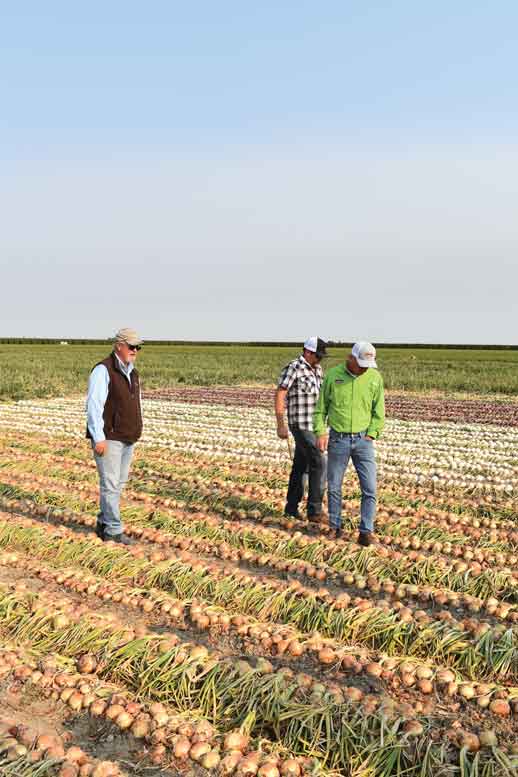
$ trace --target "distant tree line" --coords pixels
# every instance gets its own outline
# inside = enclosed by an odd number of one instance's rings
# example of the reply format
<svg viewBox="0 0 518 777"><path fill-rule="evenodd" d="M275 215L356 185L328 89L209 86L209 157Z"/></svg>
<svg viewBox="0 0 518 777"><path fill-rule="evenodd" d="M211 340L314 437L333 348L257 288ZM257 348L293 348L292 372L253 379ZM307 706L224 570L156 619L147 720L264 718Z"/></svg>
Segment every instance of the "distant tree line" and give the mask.
<svg viewBox="0 0 518 777"><path fill-rule="evenodd" d="M298 342L278 341L236 341L232 342L224 341L161 340L146 340L146 345L178 346L224 346L273 347L296 347L302 344ZM375 342L376 347L386 349L440 349L449 350L453 349L472 350L493 350L514 351L518 350L518 345L508 345L454 344L390 343L383 343ZM25 345L112 345L112 339L41 338L5 337L0 339L0 344ZM353 343L348 341L329 341L329 347L344 348L351 347Z"/></svg>

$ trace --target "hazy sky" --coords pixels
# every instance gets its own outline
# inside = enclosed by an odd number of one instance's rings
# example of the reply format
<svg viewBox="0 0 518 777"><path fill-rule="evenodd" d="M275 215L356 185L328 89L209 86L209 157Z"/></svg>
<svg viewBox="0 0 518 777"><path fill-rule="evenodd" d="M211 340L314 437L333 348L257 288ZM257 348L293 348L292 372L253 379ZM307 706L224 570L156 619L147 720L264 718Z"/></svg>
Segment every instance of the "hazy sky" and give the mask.
<svg viewBox="0 0 518 777"><path fill-rule="evenodd" d="M135 325L149 339L302 339L311 333L344 340L518 343L518 93L516 88L518 7L515 2L359 2L148 2L0 2L0 260L3 284L0 336L109 337L120 325Z"/></svg>

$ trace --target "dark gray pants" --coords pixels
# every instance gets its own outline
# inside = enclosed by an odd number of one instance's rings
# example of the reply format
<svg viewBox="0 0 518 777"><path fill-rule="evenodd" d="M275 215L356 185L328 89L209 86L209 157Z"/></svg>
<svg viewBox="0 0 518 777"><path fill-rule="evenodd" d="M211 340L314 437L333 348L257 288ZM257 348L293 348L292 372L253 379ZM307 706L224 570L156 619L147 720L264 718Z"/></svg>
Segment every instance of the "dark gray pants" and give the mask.
<svg viewBox="0 0 518 777"><path fill-rule="evenodd" d="M308 497L307 510L308 516L318 515L321 511L326 479L326 457L317 449L316 438L313 432L293 427L289 427L295 441L295 451L289 481L285 512L292 515L296 514L304 492L303 481L304 473L308 473Z"/></svg>

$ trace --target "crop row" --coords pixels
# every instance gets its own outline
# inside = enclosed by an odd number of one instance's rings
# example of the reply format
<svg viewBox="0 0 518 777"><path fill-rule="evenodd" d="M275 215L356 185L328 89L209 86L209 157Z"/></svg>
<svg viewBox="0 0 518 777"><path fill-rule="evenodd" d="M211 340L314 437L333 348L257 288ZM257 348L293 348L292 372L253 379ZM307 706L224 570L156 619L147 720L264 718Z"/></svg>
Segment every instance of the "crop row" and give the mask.
<svg viewBox="0 0 518 777"><path fill-rule="evenodd" d="M292 673L263 666L253 666L248 662L213 654L200 646L172 645L165 635L146 634L138 639L127 641L124 632L119 625L106 621L99 615L85 617L76 613L62 601L51 595L11 593L0 588L0 622L14 639L30 642L36 651L57 651L67 656L79 656L86 652L102 655L103 669L101 674L123 683L145 697L174 704L179 710L197 708L213 723L229 729L241 726L253 710L252 736L264 735L270 730L286 748L317 754L330 768L348 769L353 757L372 758L380 755L379 744L385 757L397 749L407 769L417 769L423 752L431 747L429 733L432 722L423 717L405 721L392 714L389 725L386 714L374 700L363 704L350 699L337 702L331 694L319 695L318 702L313 692L293 682ZM413 744L404 746L410 738Z"/></svg>
<svg viewBox="0 0 518 777"><path fill-rule="evenodd" d="M141 518L133 513L127 523L127 534L166 546L171 545L227 560L263 567L290 574L304 576L317 581L357 587L357 594L366 588L374 594L381 593L398 601L408 598L439 605L465 608L472 614L484 611L497 618L514 623L518 622L518 611L515 605L499 602L493 595L486 599L428 586L398 583L382 575L376 575L372 564L368 562L376 551L372 547L368 555L351 543L347 547L349 565L344 574L342 549L345 542L330 542L323 539L310 540L302 535L292 536L279 530L255 528L201 514L187 514L177 511L164 514L154 511L152 515ZM77 524L78 516L73 512L62 517L66 521ZM79 520L84 525L94 526L95 520L83 515ZM36 509L39 514L48 516L48 508L39 503ZM474 563L469 570L472 575L482 572ZM379 551L385 559L389 556L389 551L381 547ZM460 565L459 573L465 569ZM51 501L55 503L55 494Z"/></svg>
<svg viewBox="0 0 518 777"><path fill-rule="evenodd" d="M336 673L354 677L381 678L392 690L401 687L418 691L426 697L432 693L450 698L457 696L466 702L472 699L481 708L488 707L497 714L510 714L512 708L518 713L518 690L506 689L495 684L477 683L462 678L458 673L405 657L391 658L383 654L366 653L362 656L357 650L334 640L324 639L318 634L309 635L285 627L239 615L231 615L225 609L213 607L197 600L181 601L161 592L136 588L89 575L76 568L65 567L53 558L54 566L46 565L37 557L8 552L0 556L0 564L22 569L47 583L52 583L83 596L95 596L105 603L117 603L155 617L175 628L203 631L208 630L215 635L231 633L233 640L238 642L242 651L251 649L252 653L286 657L296 664L300 655L311 659L314 667L330 667ZM34 532L18 533L14 538L14 546L28 549L37 537ZM298 673L297 680L315 691L323 688L322 681L305 673ZM361 700L364 694L357 686L349 686L345 689L348 696ZM142 630L140 626L126 630L129 636L142 636ZM344 697L341 689L337 685L329 686L335 696ZM413 701L413 710L425 709L422 703ZM404 708L395 702L395 708Z"/></svg>
<svg viewBox="0 0 518 777"><path fill-rule="evenodd" d="M439 718L418 716L402 721L395 703L382 697L368 697L356 691L338 698L336 694L306 683L286 668L276 670L267 661L252 663L223 656L200 646L173 641L167 633L159 636L147 632L134 639L122 625L98 613L85 616L74 603L46 593L37 595L18 590L12 594L0 589L0 622L14 638L29 642L38 653L53 650L84 660L84 652L100 655L99 674L121 682L153 700L159 698L187 710L194 704L215 723L230 725L248 725L251 735L262 735L271 728L286 746L289 742L298 749L303 741L330 766L343 769L349 767L351 757L359 755L370 762L379 751L373 745L380 737L383 743L382 750L386 756L397 747L409 772L422 763L423 754L433 748L442 759L446 758L445 748L433 745L434 737L445 722ZM455 726L448 729L447 736L464 750L477 751L486 738ZM508 715L509 704L497 696L488 706L495 715ZM85 700L70 690L61 700L83 706ZM113 710L114 718L129 712L119 707ZM262 703L250 708L250 703L257 695ZM150 732L144 720L138 731ZM487 744L494 746L494 737L489 736ZM229 721L229 708L233 711Z"/></svg>
<svg viewBox="0 0 518 777"><path fill-rule="evenodd" d="M476 399L435 398L423 395L412 395L387 392L385 399L387 417L403 420L421 420L442 422L491 424L505 426L518 426L518 403ZM273 406L274 390L269 388L207 387L191 387L183 386L157 389L146 391L144 395L146 399L165 400L195 404L202 404L269 408Z"/></svg>
<svg viewBox="0 0 518 777"><path fill-rule="evenodd" d="M480 563L485 567L493 565L516 567L518 560L518 532L515 527L482 519L429 509L422 506L415 508L387 508L382 505L377 511L376 524L381 543L394 547L432 552ZM193 511L209 510L221 515L238 517L243 521L256 520L272 524L285 525L285 521L272 521L272 496L265 490L254 489L254 496L260 501L242 500L235 495L235 486L231 482L222 486L206 485L187 475L173 479L150 474L145 479L132 478L132 488L126 489L125 500L150 504L156 507L170 508L173 503ZM1 471L8 472L20 482L28 481L41 485L49 483L49 478L72 486L77 493L97 496L96 474L91 468L76 466L70 467L59 461L59 466L51 466L49 462L38 460L34 455L19 455L3 462ZM357 518L346 517L344 527L353 533ZM351 502L346 502L346 510L351 512ZM320 531L327 532L327 526L321 526ZM483 527L483 523L489 524L490 531Z"/></svg>
<svg viewBox="0 0 518 777"><path fill-rule="evenodd" d="M238 508L241 496L249 500L243 507L254 507L269 521L280 521L284 526L291 522L264 509L264 500L282 509L288 473L288 459L282 465L256 460L230 463L221 457L213 458L209 456L180 450L175 452L173 468L170 453L160 447L138 446L133 466L133 479L139 479L143 488L152 479L162 479L165 485L178 483L188 488L187 497L196 487L212 488L216 496L227 488L233 506L224 503L219 507L223 512ZM424 511L433 519L455 521L461 516L463 525L471 525L475 528L506 529L516 533L515 515L517 507L514 499L496 494L472 496L466 492L450 495L433 492L423 485L384 481L380 485L378 502L387 509L408 509ZM5 430L0 446L6 466L27 454L43 462L55 462L67 468L91 471L95 469L90 450L82 438L58 437L58 442L51 447L60 452L57 456L49 451L48 437L14 433ZM344 498L357 497L359 493L356 478L346 478L344 485Z"/></svg>
<svg viewBox="0 0 518 777"><path fill-rule="evenodd" d="M474 489L481 492L490 491L513 494L516 485L518 466L515 453L518 437L518 430L511 428L495 432L491 427L443 425L390 420L387 425L386 433L377 447L378 462L381 476L407 482L427 483L448 488ZM258 457L275 461L286 459L289 451L276 436L271 413L261 409L235 409L223 407L207 407L201 415L198 408L181 403L166 403L147 401L144 406L145 428L143 442L186 451L214 452L221 456L243 458ZM0 425L23 431L30 431L43 426L51 433L80 435L84 428L84 407L74 399L38 403L26 402L0 406Z"/></svg>
<svg viewBox="0 0 518 777"><path fill-rule="evenodd" d="M493 674L512 677L517 671L518 652L514 629L485 626L473 621L457 622L449 612L447 618L435 619L422 610L413 610L396 602L392 608L387 600L371 601L357 597L353 600L345 592L334 598L327 590L317 592L297 584L262 578L258 580L243 572L205 562L184 553L181 561L164 553L148 552L150 569L139 571L145 552L137 547L122 552L116 547L110 560L104 546L99 547L96 540L88 538L67 546L64 542L61 552L74 559L79 552L83 565L98 571L96 565L111 563L110 574L118 572L137 579L140 585L158 585L181 596L197 596L265 618L269 617L278 622L291 624L306 631L317 629L325 636L346 639L397 655L398 651L421 657L431 655L469 673L489 677ZM9 543L17 530L6 523L3 529L4 542ZM131 574L130 556L138 558L137 569ZM50 552L53 556L58 552L49 537ZM114 564L118 556L121 564ZM472 637L466 627L473 630Z"/></svg>
<svg viewBox="0 0 518 777"><path fill-rule="evenodd" d="M149 703L139 700L124 687L117 687L100 679L97 673L103 666L93 654L83 654L69 667L63 655L50 659L35 659L19 649L4 649L0 653L0 675L5 683L11 676L15 682L33 687L46 697L63 703L75 714L88 714L94 719L103 720L147 745L149 762L157 765L164 764L173 757L177 767L189 759L208 770L216 770L228 776L239 766L240 772L261 777L297 777L309 768L323 774L322 768L315 760L294 757L263 739L260 743L260 750L254 750L249 736L241 730L230 731L225 735L220 734L206 719L194 717L170 708L159 702ZM81 748L74 746L67 748L60 737L38 734L26 726L17 726L14 731L8 730L0 742L7 752L8 760L28 754L32 762L47 758L60 761L73 769L63 770L59 777L73 777L74 770L81 777L114 777L118 773L111 761L95 766ZM13 735L17 745L12 740Z"/></svg>
<svg viewBox="0 0 518 777"><path fill-rule="evenodd" d="M186 535L192 534L239 547L249 548L289 559L298 559L316 564L324 562L338 573L352 572L372 574L381 581L387 578L397 583L439 587L485 599L497 595L512 602L516 599L518 584L516 568L482 565L473 553L473 559L454 561L433 553L435 544L431 542L427 552L411 550L403 554L389 546L373 546L368 553L354 544L343 540L338 542L296 533L292 535L279 529L239 524L202 513L188 513L170 508L162 513L155 509L150 513L140 508L126 511L126 523L148 526ZM0 492L7 496L27 498L34 502L57 506L76 511L81 504L89 506L70 494L68 490L55 484L52 492L37 487L29 491L19 487L34 479L29 476L4 473L3 482L0 482ZM93 514L96 510L96 501L92 490L89 508ZM509 561L512 557L503 556L501 560L495 555L496 561Z"/></svg>
<svg viewBox="0 0 518 777"><path fill-rule="evenodd" d="M146 495L152 497L155 503L181 502L195 509L209 508L222 514L245 512L247 517L272 519L272 512L283 508L283 492L262 486L236 482L230 479L200 477L200 466L191 466L183 473L166 471L162 473L148 467L141 460L132 479L132 488L126 491L126 497L145 500ZM452 544L464 543L466 534L474 540L477 546L485 547L502 542L518 545L518 532L513 521L499 521L451 512L445 515L444 511L425 506L390 507L385 505L382 497L376 523L395 536L403 533L426 542L428 537ZM80 491L88 483L96 489L96 475L92 462L68 461L55 456L50 459L31 452L10 451L1 465L3 470L13 470L18 473L29 472L33 477L39 473L68 482ZM352 503L348 500L346 504L350 511Z"/></svg>

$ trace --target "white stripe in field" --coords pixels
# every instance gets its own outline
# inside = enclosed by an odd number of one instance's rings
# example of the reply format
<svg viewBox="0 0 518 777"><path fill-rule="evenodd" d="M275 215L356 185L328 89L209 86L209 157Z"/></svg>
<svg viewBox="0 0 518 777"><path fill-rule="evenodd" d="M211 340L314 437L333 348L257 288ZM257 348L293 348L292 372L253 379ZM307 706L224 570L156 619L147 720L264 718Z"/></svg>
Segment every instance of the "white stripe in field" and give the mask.
<svg viewBox="0 0 518 777"><path fill-rule="evenodd" d="M484 490L514 492L518 486L518 428L448 422L408 421L388 419L383 437L376 445L380 474L386 478L414 482L426 482ZM213 455L243 458L263 458L271 461L288 462L287 443L277 438L273 412L265 408L235 407L156 400L143 400L144 428L143 443ZM45 433L81 437L85 432L85 401L74 399L37 400L30 400L0 405L0 428L13 431Z"/></svg>

